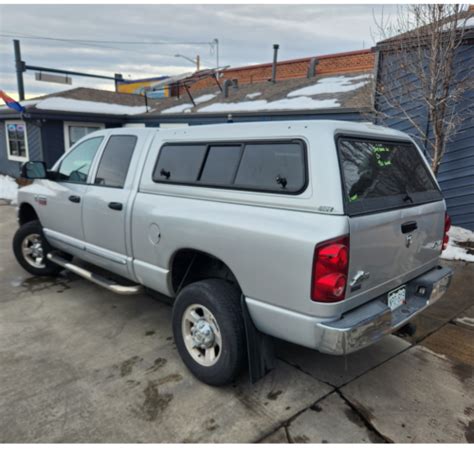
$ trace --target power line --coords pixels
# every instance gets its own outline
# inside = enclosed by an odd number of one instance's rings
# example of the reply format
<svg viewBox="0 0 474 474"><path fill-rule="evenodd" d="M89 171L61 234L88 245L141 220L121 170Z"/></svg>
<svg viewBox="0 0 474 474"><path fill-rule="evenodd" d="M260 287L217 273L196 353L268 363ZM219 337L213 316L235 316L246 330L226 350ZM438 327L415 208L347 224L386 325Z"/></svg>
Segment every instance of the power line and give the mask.
<svg viewBox="0 0 474 474"><path fill-rule="evenodd" d="M96 44L124 44L147 45L162 45L164 46L169 45L173 46L180 45L209 45L214 44L214 41L204 41L200 42L186 41L176 42L159 40L161 41L128 41L106 40L94 40L71 38L60 38L41 36L25 35L21 35L14 33L3 33L5 34L0 34L0 36L9 37L35 39L54 41L70 42Z"/></svg>

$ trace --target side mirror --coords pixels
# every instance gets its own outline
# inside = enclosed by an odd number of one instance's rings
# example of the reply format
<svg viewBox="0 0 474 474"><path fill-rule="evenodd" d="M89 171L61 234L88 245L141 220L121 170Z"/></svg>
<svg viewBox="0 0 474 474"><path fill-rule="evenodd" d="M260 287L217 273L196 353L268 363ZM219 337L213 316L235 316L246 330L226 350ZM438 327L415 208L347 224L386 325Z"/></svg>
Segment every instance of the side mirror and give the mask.
<svg viewBox="0 0 474 474"><path fill-rule="evenodd" d="M24 163L21 169L21 177L29 179L47 179L47 171L45 163L41 161L29 161Z"/></svg>

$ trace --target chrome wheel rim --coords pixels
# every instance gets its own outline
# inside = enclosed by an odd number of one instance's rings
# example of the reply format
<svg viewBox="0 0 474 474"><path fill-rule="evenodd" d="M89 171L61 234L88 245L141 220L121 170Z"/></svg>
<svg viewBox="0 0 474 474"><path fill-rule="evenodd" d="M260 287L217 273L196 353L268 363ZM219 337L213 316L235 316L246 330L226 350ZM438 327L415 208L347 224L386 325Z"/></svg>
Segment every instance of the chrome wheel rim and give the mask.
<svg viewBox="0 0 474 474"><path fill-rule="evenodd" d="M39 234L30 234L24 238L22 242L21 247L22 254L27 263L33 267L38 269L42 269L46 267L42 239Z"/></svg>
<svg viewBox="0 0 474 474"><path fill-rule="evenodd" d="M220 329L211 311L203 305L198 304L194 304L187 307L182 318L182 333L186 349L195 361L202 366L209 367L215 365L219 359L222 351L222 338Z"/></svg>

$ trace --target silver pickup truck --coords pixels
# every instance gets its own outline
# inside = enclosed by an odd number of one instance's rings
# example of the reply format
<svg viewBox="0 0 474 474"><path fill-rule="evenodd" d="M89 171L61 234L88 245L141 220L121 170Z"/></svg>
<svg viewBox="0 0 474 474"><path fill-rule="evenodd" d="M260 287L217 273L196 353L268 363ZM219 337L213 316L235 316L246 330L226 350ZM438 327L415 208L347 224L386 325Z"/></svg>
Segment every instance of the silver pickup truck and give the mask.
<svg viewBox="0 0 474 474"><path fill-rule="evenodd" d="M65 268L120 294L131 295L147 288L173 298L173 331L179 353L190 371L203 382L216 385L231 382L247 361L254 380L271 367L271 339L275 337L331 354L347 354L373 343L408 323L411 318L443 295L449 285L452 271L439 265L440 252L447 243L450 224L442 194L417 145L404 133L368 124L323 120L212 125L170 129L127 128L103 130L84 137L48 171L42 162L27 162L22 175L35 181L19 191L19 225L12 244L18 262L33 275L53 275ZM90 262L100 269L91 273L80 261Z"/></svg>

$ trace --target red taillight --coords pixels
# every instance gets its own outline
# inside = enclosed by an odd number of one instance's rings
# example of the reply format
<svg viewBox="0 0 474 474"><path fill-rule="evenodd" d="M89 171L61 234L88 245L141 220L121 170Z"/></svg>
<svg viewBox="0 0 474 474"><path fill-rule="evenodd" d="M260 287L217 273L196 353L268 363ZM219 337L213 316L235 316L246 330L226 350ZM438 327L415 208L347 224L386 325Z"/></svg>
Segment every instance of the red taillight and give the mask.
<svg viewBox="0 0 474 474"><path fill-rule="evenodd" d="M442 250L445 250L446 249L448 245L449 239L448 231L450 230L451 226L451 219L450 217L446 212L445 217L444 232L443 241Z"/></svg>
<svg viewBox="0 0 474 474"><path fill-rule="evenodd" d="M339 238L318 244L315 250L314 256L311 295L312 300L322 302L332 302L344 300L347 281L349 258L349 236Z"/></svg>

